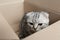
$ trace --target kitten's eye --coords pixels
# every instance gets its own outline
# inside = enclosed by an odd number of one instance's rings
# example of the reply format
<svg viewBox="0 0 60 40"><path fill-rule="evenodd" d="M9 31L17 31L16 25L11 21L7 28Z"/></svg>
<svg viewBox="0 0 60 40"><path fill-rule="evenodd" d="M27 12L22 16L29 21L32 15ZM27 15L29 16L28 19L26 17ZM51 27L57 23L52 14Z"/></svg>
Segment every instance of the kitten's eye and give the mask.
<svg viewBox="0 0 60 40"><path fill-rule="evenodd" d="M43 24L41 23L37 24L41 26Z"/></svg>
<svg viewBox="0 0 60 40"><path fill-rule="evenodd" d="M30 25L33 25L33 23L30 23Z"/></svg>

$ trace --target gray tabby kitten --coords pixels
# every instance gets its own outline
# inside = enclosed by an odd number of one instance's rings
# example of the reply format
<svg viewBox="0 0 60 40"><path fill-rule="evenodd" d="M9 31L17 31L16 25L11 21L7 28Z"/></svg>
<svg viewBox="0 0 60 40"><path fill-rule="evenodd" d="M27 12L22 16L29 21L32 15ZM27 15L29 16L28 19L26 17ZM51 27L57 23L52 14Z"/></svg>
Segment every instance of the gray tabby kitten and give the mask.
<svg viewBox="0 0 60 40"><path fill-rule="evenodd" d="M43 12L30 12L24 15L23 20L22 18L20 29L21 27L20 34L19 35L20 39L24 38L30 35L31 34L32 34L44 28L46 28L49 24L49 14L47 12L41 11Z"/></svg>

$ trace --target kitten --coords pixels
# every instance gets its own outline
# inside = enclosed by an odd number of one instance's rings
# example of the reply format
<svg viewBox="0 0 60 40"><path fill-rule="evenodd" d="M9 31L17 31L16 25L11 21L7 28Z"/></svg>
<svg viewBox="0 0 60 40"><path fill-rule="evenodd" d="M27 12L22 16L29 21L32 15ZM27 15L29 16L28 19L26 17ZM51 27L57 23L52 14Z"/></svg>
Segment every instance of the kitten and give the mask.
<svg viewBox="0 0 60 40"><path fill-rule="evenodd" d="M30 12L24 15L23 20L22 18L20 29L21 27L20 34L19 35L20 39L24 38L40 30L47 27L49 24L49 14L47 12L41 11L43 12Z"/></svg>

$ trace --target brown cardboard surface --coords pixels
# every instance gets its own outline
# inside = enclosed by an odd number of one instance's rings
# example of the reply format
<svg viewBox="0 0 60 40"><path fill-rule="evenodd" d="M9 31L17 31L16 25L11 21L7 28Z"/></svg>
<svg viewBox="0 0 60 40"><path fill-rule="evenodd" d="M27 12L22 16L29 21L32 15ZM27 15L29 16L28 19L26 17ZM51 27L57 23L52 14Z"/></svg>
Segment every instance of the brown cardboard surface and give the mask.
<svg viewBox="0 0 60 40"><path fill-rule="evenodd" d="M19 40L19 39L17 35L19 34L16 35L17 32L18 34L19 27L20 21L24 14L24 10L23 6L25 6L23 4L24 0L0 0L0 13L1 11L0 18L0 40ZM1 16L1 14L2 14L2 15Z"/></svg>
<svg viewBox="0 0 60 40"><path fill-rule="evenodd" d="M24 14L24 10L23 6L25 6L23 4L24 0L0 0L0 11L2 15L0 15L0 40L19 40L18 36L17 36L18 35L19 31L18 33L20 21ZM16 32L18 34L16 35Z"/></svg>
<svg viewBox="0 0 60 40"><path fill-rule="evenodd" d="M0 14L0 40L19 40L18 36L16 34L13 30L12 28L8 23L4 17Z"/></svg>
<svg viewBox="0 0 60 40"><path fill-rule="evenodd" d="M16 32L17 32L19 28L19 24L22 17L23 17L24 11L23 5L24 7L23 2L23 0L0 0L0 11L5 18L14 30Z"/></svg>
<svg viewBox="0 0 60 40"><path fill-rule="evenodd" d="M24 39L25 40L60 40L60 21L59 21L55 23L42 30L37 32L30 36Z"/></svg>
<svg viewBox="0 0 60 40"><path fill-rule="evenodd" d="M54 10L58 12L60 12L60 0L24 0L27 2L37 6L41 8L46 8L47 9L48 8L52 10Z"/></svg>

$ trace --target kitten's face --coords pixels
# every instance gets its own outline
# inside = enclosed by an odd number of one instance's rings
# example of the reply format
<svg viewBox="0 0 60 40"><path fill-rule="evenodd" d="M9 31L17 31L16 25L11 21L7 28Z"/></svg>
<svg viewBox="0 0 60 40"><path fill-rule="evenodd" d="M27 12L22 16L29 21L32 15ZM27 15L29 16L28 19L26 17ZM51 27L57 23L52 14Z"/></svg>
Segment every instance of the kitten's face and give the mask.
<svg viewBox="0 0 60 40"><path fill-rule="evenodd" d="M42 29L48 26L49 22L49 17L48 13L44 12L28 12L30 13L26 14L27 18L27 22L28 26L29 26L33 29L37 31Z"/></svg>

